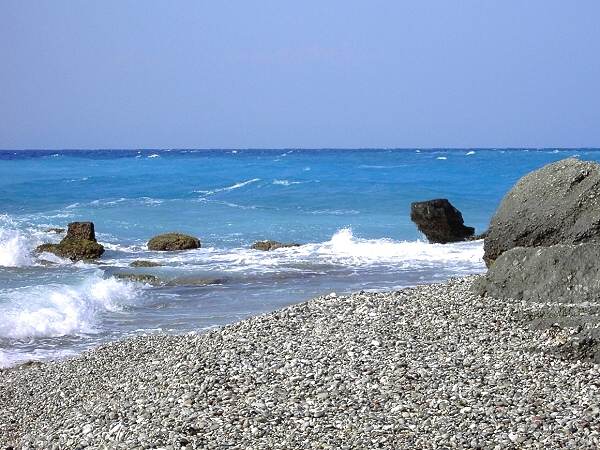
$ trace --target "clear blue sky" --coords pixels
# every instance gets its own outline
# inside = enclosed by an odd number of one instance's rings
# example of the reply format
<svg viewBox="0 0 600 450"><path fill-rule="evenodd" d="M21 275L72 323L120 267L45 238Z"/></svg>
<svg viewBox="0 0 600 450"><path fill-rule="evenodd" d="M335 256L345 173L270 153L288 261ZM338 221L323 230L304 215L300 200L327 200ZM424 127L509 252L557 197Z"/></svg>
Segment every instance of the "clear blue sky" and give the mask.
<svg viewBox="0 0 600 450"><path fill-rule="evenodd" d="M349 1L153 1L145 0L51 1L1 0L0 5L0 148L171 148L374 147L551 147L600 146L600 1L596 0Z"/></svg>

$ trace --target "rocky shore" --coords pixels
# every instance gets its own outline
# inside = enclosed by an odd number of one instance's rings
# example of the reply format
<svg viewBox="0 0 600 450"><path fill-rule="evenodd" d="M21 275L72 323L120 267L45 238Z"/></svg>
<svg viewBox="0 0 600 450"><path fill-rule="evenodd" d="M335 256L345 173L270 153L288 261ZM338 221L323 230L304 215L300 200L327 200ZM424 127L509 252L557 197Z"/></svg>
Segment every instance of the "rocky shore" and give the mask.
<svg viewBox="0 0 600 450"><path fill-rule="evenodd" d="M540 313L540 303L478 296L473 288L477 276L395 292L324 296L200 335L142 337L109 344L69 360L0 371L0 441L4 448L58 448L271 449L560 448L598 448L600 444L600 367L562 351L573 333L569 328L553 327L538 330L530 324Z"/></svg>

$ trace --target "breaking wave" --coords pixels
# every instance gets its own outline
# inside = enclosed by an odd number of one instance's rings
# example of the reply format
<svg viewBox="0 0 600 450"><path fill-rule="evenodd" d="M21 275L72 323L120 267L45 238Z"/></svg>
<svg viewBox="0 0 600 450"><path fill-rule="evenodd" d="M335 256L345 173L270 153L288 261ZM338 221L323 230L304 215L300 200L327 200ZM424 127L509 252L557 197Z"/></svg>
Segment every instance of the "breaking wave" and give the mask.
<svg viewBox="0 0 600 450"><path fill-rule="evenodd" d="M73 286L61 284L40 285L17 289L0 290L0 312L3 318L0 324L0 338L15 339L24 339L44 337L54 337L96 332L97 316L101 311L116 311L125 303L136 298L138 290L135 284L121 281L112 278L104 279L97 273L77 285Z"/></svg>

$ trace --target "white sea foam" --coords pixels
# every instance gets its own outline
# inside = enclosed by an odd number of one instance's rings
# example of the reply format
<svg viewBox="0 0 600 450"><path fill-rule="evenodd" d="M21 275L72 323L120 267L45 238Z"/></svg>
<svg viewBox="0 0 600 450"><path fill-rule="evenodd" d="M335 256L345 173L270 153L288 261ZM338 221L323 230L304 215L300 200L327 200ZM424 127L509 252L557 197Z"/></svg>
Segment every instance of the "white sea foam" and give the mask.
<svg viewBox="0 0 600 450"><path fill-rule="evenodd" d="M346 228L338 231L328 241L303 245L298 247L283 248L267 252L263 252L242 248L223 251L219 249L207 248L175 256L169 256L165 263L170 264L187 264L180 268L193 270L196 264L211 268L215 270L234 273L252 272L256 273L285 271L289 267L333 264L341 266L359 267L364 268L382 266L403 270L429 268L453 274L465 274L481 272L485 269L482 258L483 254L483 241L473 241L450 244L432 244L422 241L397 241L390 239L364 239L355 237L351 229Z"/></svg>
<svg viewBox="0 0 600 450"><path fill-rule="evenodd" d="M120 281L113 278L104 279L97 273L74 287L62 284L53 284L0 291L0 312L3 318L0 324L0 338L23 339L39 337L54 337L94 332L98 313L102 311L116 311L125 303L132 301L138 295L136 284Z"/></svg>
<svg viewBox="0 0 600 450"><path fill-rule="evenodd" d="M476 152L474 151L468 151L465 155L467 156L476 154Z"/></svg>
<svg viewBox="0 0 600 450"><path fill-rule="evenodd" d="M17 267L31 265L33 262L28 241L26 237L19 231L15 230L0 228L0 266L9 267Z"/></svg>
<svg viewBox="0 0 600 450"><path fill-rule="evenodd" d="M356 265L375 264L391 264L405 268L437 265L456 264L460 265L465 264L470 267L483 267L482 257L483 253L483 247L481 242L477 241L452 244L431 244L421 241L396 241L389 239L363 239L355 237L351 229L345 228L335 233L330 241L320 244L316 244L313 248L306 249L326 258L344 264Z"/></svg>
<svg viewBox="0 0 600 450"><path fill-rule="evenodd" d="M147 157L149 158L157 158L161 156L157 154L156 154L152 154Z"/></svg>
<svg viewBox="0 0 600 450"><path fill-rule="evenodd" d="M442 160L447 160L447 157L445 156L439 156L435 159Z"/></svg>
<svg viewBox="0 0 600 450"><path fill-rule="evenodd" d="M260 181L260 177L236 183L230 186L208 190L195 190L194 192L203 194L210 195L221 192L226 192L238 189L253 183Z"/></svg>
<svg viewBox="0 0 600 450"><path fill-rule="evenodd" d="M287 186L301 184L303 183L299 181L292 181L284 179L282 180L278 179L274 179L272 183L274 185L278 185Z"/></svg>

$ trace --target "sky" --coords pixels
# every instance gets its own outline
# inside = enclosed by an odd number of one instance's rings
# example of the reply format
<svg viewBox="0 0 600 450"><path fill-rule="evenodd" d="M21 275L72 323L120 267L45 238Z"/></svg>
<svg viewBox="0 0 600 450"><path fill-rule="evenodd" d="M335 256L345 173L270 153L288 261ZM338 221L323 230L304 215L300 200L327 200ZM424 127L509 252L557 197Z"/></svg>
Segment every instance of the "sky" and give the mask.
<svg viewBox="0 0 600 450"><path fill-rule="evenodd" d="M514 0L314 1L198 1L104 0L100 1L1 0L0 5L0 149L141 148L295 148L600 147L600 0Z"/></svg>

